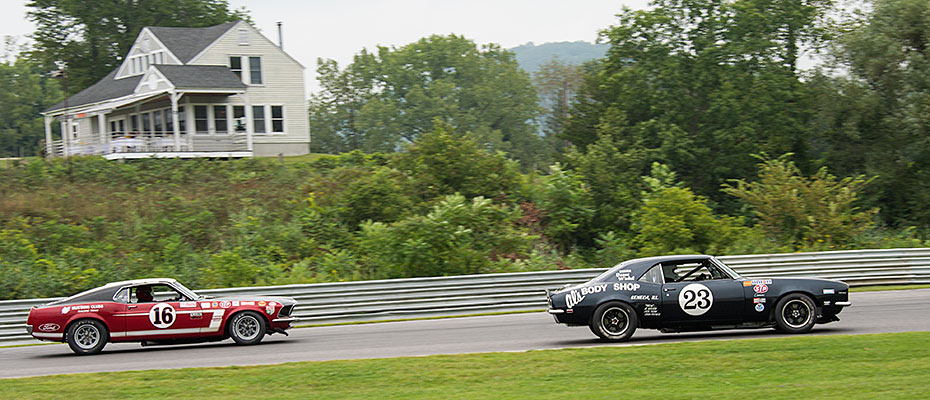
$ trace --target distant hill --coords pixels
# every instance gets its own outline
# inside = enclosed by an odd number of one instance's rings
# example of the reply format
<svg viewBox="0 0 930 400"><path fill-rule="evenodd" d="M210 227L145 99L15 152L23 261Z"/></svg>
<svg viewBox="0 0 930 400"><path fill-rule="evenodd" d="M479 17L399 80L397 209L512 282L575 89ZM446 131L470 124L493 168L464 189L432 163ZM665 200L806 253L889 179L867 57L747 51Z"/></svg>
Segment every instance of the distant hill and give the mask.
<svg viewBox="0 0 930 400"><path fill-rule="evenodd" d="M587 61L603 57L610 45L605 44L597 44L581 41L574 42L556 42L537 45L532 42L509 49L511 51L515 53L517 61L522 68L531 74L537 71L539 66L549 61L556 56L562 61L571 64L579 65Z"/></svg>

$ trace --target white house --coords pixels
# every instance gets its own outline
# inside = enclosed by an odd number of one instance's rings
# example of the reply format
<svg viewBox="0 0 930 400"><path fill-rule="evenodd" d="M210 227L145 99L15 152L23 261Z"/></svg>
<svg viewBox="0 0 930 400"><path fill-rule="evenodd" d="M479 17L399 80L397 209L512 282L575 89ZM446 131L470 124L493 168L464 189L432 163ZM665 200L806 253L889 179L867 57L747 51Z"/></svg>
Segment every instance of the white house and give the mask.
<svg viewBox="0 0 930 400"><path fill-rule="evenodd" d="M204 28L146 27L141 32L120 66L95 84L44 111L47 153L52 156L99 154L109 159L160 157L240 157L308 154L310 140L303 74L304 67L247 23L238 21ZM61 124L62 141L52 141L51 126L56 122Z"/></svg>

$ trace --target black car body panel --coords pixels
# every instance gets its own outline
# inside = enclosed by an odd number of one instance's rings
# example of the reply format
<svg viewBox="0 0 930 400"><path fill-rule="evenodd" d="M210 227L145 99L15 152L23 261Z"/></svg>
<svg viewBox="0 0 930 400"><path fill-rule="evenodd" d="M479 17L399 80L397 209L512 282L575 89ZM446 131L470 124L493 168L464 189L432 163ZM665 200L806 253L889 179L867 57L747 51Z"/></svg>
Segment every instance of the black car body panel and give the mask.
<svg viewBox="0 0 930 400"><path fill-rule="evenodd" d="M636 328L657 329L668 332L692 331L737 328L771 327L776 325L776 309L781 299L793 294L800 294L811 300L816 309L811 311L810 319L816 319L816 323L825 323L839 320L836 316L848 303L848 284L839 281L820 279L788 278L751 279L742 277L719 260L709 255L676 255L637 259L624 262L585 283L548 292L549 311L558 323L574 326L591 326L595 310L603 304L610 302L627 303L635 312Z"/></svg>

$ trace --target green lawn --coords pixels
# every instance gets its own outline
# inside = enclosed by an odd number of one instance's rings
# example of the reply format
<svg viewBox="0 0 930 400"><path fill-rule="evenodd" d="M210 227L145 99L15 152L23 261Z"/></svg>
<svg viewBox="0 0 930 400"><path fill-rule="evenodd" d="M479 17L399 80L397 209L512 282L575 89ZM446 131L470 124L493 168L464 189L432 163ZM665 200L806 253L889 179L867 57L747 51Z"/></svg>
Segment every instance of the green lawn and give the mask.
<svg viewBox="0 0 930 400"><path fill-rule="evenodd" d="M632 398L682 399L699 398L730 399L765 398L911 399L925 398L930 376L930 332L843 336L801 336L788 338L739 340L616 347L362 360L293 363L271 366L213 368L68 375L0 381L0 398L37 399L85 397L131 399L180 398L217 399L240 398L428 398L432 399L565 398L593 399Z"/></svg>

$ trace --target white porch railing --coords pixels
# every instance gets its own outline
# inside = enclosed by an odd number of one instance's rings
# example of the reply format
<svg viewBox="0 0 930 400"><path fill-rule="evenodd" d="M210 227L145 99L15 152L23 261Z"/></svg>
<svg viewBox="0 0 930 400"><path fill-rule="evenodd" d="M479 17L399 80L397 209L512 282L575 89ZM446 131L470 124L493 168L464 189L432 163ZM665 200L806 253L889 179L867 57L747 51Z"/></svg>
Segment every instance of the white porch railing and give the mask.
<svg viewBox="0 0 930 400"><path fill-rule="evenodd" d="M69 144L65 144L60 140L52 141L50 156L104 155L113 154L148 153L175 153L179 151L176 147L175 137L169 134L165 135L156 133L141 133L136 135L114 136L104 143L97 140L74 140ZM248 151L247 140L247 135L242 133L208 135L198 134L183 134L179 136L180 152L197 152L204 153L217 152Z"/></svg>

